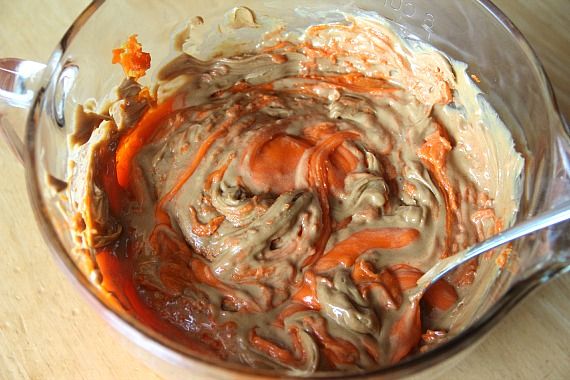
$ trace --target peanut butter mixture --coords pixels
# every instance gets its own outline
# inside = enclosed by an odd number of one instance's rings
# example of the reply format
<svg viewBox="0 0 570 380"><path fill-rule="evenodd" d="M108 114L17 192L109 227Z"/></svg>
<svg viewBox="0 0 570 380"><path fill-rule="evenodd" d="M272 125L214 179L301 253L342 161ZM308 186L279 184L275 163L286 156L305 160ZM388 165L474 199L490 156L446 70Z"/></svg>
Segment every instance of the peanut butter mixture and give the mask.
<svg viewBox="0 0 570 380"><path fill-rule="evenodd" d="M346 15L343 22L313 25L294 38L280 29L264 35L257 48L233 56L203 60L183 52L161 67L152 90L138 83L151 62L134 35L114 53L113 61L122 64L127 77L105 103L88 102L76 111L76 132L70 137L71 155L68 193L78 240L92 254L102 275L103 285L133 316L191 349L227 360L261 368L287 369L296 375L325 370L361 371L391 364L445 338L449 314L477 274L478 261L473 261L431 288L418 306L409 304L407 293L433 264L501 230L512 221L518 202L517 182L524 164L507 130L468 78L465 65L420 42L403 41L384 20ZM237 8L231 21L234 28L256 28L259 22L248 8Z"/></svg>

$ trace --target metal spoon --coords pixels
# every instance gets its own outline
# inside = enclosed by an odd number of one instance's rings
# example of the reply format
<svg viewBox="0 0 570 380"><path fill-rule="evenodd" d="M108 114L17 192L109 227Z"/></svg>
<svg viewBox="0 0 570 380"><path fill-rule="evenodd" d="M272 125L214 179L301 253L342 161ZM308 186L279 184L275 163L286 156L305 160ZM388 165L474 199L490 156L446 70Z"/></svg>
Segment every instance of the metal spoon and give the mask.
<svg viewBox="0 0 570 380"><path fill-rule="evenodd" d="M553 210L539 214L532 218L510 228L496 235L454 255L440 261L422 276L418 281L415 290L410 297L410 301L414 303L418 302L429 287L448 273L470 260L488 251L521 237L556 224L570 219L570 201L567 201Z"/></svg>

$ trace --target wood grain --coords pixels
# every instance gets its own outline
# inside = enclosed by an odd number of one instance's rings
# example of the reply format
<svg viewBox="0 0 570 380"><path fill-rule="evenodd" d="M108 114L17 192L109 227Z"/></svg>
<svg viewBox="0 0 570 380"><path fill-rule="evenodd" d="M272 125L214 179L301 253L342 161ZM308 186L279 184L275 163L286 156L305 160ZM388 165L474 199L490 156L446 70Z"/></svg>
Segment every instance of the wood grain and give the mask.
<svg viewBox="0 0 570 380"><path fill-rule="evenodd" d="M13 158L4 143L0 143L1 180L0 185L0 328L0 379L159 379L157 375L136 359L119 342L108 326L99 318L67 280L52 258L36 226L26 194L23 169ZM465 360L445 374L443 378L480 379L561 379L570 377L570 275L550 282L527 298L513 310ZM570 117L570 32L570 1L499 0L495 1L523 32L539 55L553 83L561 109ZM0 1L0 57L22 57L45 62L59 38L88 2L84 0L60 0L56 2L38 0Z"/></svg>

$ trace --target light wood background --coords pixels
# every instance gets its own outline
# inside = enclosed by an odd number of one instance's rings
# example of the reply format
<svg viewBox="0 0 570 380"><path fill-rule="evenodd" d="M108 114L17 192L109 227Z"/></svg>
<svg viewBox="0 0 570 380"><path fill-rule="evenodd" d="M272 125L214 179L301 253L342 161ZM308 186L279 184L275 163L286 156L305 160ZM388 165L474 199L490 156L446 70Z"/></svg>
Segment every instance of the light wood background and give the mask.
<svg viewBox="0 0 570 380"><path fill-rule="evenodd" d="M23 168L16 162L4 143L0 144L0 379L129 379L154 380L160 378L132 356L116 339L109 328L72 287L53 260L37 229L26 195ZM451 379L570 379L570 275L550 282L534 293L513 310L467 358L443 377ZM19 57L45 62L59 38L88 2L84 0L0 0L0 57ZM570 117L570 0L496 0L497 4L524 33L541 58L554 85L561 109Z"/></svg>

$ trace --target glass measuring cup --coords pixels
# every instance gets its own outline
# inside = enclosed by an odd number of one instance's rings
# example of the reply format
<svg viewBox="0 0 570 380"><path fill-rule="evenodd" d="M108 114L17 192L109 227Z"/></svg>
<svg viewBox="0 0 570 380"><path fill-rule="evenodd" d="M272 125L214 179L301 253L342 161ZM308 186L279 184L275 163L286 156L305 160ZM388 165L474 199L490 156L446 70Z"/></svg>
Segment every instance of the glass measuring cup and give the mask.
<svg viewBox="0 0 570 380"><path fill-rule="evenodd" d="M39 167L38 172L34 174L39 177L40 184L43 179L39 173L42 165L55 175L58 173L58 164L64 165L65 160L58 158L57 154L61 154L60 151L63 147L57 144L58 135L58 131L65 130L66 119L65 112L73 109L74 102L81 102L87 97L94 96L99 97L108 91L107 84L109 83L116 84L119 78L119 72L115 70L116 75L113 80L108 79L108 73L103 69L110 66L108 61L109 49L118 44L125 37L126 33L139 32L144 39L145 43L153 53L155 57L160 57L156 52L160 46L151 47L152 42L147 43L149 36L144 34L144 29L148 29L156 14L160 14L159 9L155 9L153 15L143 19L144 21L137 24L132 24L123 28L111 30L115 35L106 42L101 48L95 47L96 52L94 54L99 56L101 60L95 59L93 65L100 74L107 82L103 83L98 77L96 83L91 84L92 76L90 78L89 66L86 62L94 58L86 55L86 51L93 48L93 40L87 37L91 32L104 30L107 27L104 20L108 23L109 18L100 16L98 12L103 11L105 7L112 7L106 9L118 9L117 13L123 14L123 11L131 9L131 5L118 5L111 2L105 2L99 10L95 11L89 22L95 22L96 17L102 17L99 24L91 24L84 27L79 31L75 31L76 35L70 38L64 44L66 49L56 61L56 65L52 67L53 57L48 69L53 71L46 71L44 75L49 75L53 80L49 83L46 82L40 86L40 95L43 97L36 103L32 117L37 117L36 121L31 120L30 123L34 123L35 130L29 127L28 135L32 131L36 131L35 142L36 146L41 143L46 146L40 147L33 153L28 153L36 163L36 167ZM407 22L406 17L410 19L409 24L409 29L412 33L424 36L420 33L430 33L433 44L435 34L431 30L435 30L438 26L438 20L447 20L449 15L443 12L441 17L433 9L429 9L431 13L420 10L421 2L399 2L394 1L388 2L382 2L371 3L361 2L363 8L368 9L376 9L381 13L403 24ZM491 72L485 78L476 67L479 61L479 56L472 52L468 54L475 54L472 62L466 55L453 54L449 49L442 48L453 56L470 63L472 68L472 72L476 73L483 81L482 88L486 84L490 90L483 88L488 92L490 97L496 95L493 86L501 84L498 82L485 82L493 79ZM185 14L192 15L199 14L206 16L202 11L203 7L196 7L200 12L194 12L185 4L181 7L167 14L178 22L178 14ZM510 88L514 92L527 95L524 90L533 91L540 88L540 82L536 87L530 86L526 87L521 85L517 87L510 85L504 89ZM549 126L550 131L544 131L538 130L539 137L544 136L549 147L550 142L549 138L556 134L555 127ZM551 182L548 176L544 180L536 173L534 178L538 178L544 189L549 189ZM540 153L536 156L539 161L541 157L546 157L546 161L543 165L550 165L548 156L552 153ZM544 108L539 104L534 104L535 109L550 114L551 110ZM463 9L463 11L471 17L476 17L477 13L475 10ZM530 119L529 119L542 125L546 119ZM527 205L527 210L530 214L534 212L531 205ZM256 6L254 2L250 2L246 4L257 10ZM158 42L164 49L164 41L157 37ZM71 86L72 82L74 87L67 92L65 91L66 86ZM525 116L528 110L522 110L527 105L522 105L521 110ZM47 203L50 195L46 193L44 202ZM101 38L97 38L97 47L101 44ZM548 205L548 200L543 200L542 206ZM477 38L482 39L480 31L477 31ZM535 73L531 70L526 72L531 76ZM557 138L553 138L552 141L564 142ZM39 136L45 138L46 142L40 141ZM503 108L507 109L513 108L510 104ZM509 63L518 62L517 59L512 59ZM515 112L510 112L520 117L527 117L519 115ZM56 127L52 132L49 128L51 126ZM506 116L503 114L503 118L509 124ZM529 150L533 155L534 153L532 146ZM41 158L42 148L45 156ZM525 143L519 141L519 147ZM536 186L540 189L540 185L537 181ZM524 78L527 75L518 73ZM66 99L59 103L60 98ZM532 65L532 60L526 59ZM508 77L504 82L508 84ZM493 102L498 109L500 109L497 104ZM63 123L62 129L58 126ZM84 47L86 43L91 46ZM444 34L439 38L444 39ZM539 168L538 163L534 168ZM51 140L53 145L49 146ZM458 46L457 50L462 50ZM499 76L500 80L504 76ZM531 183L527 178L527 183ZM451 43L450 46L456 46ZM551 169L542 169L548 171ZM429 27L432 22L433 26ZM536 144L540 143L539 139ZM473 30L477 30L476 26ZM443 46L436 45L441 48ZM452 15L457 16L451 12Z"/></svg>

